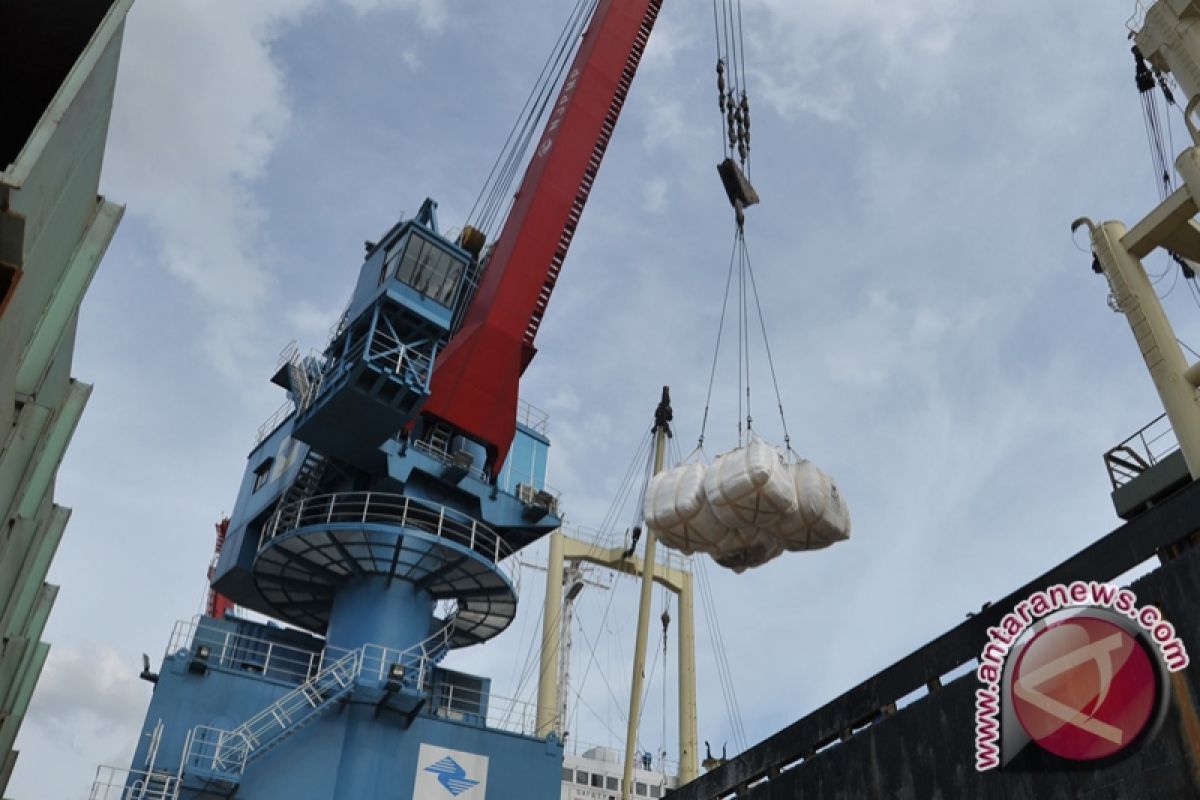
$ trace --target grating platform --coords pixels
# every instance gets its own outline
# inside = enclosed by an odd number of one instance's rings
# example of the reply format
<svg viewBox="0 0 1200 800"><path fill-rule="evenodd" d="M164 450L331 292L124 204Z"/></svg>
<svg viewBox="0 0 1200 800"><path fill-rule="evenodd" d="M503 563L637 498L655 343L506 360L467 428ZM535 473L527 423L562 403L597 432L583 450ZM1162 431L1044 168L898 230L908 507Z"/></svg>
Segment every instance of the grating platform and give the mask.
<svg viewBox="0 0 1200 800"><path fill-rule="evenodd" d="M449 646L460 647L486 641L503 631L516 615L519 563L508 546L490 528L444 507L405 496L376 493L345 493L312 497L282 507L265 527L254 566L255 586L280 618L321 635L326 631L336 587L351 577L380 576L408 582L427 592L436 600L454 600L457 607L446 620L453 623Z"/></svg>

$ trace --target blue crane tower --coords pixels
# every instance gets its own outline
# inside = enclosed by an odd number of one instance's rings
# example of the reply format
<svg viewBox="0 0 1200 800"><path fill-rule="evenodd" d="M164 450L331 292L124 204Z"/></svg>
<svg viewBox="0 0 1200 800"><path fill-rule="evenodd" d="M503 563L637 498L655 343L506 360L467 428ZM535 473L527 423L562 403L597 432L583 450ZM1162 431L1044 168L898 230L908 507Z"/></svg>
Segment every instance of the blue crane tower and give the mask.
<svg viewBox="0 0 1200 800"><path fill-rule="evenodd" d="M91 800L176 800L180 798L478 800L548 800L559 797L563 744L532 706L493 697L489 679L448 669L441 662L451 650L490 641L514 620L518 600L517 552L559 526L558 499L544 484L549 443L544 417L517 400L518 380L536 353L534 339L662 0L600 0L595 6L499 237L487 249L484 233L468 225L453 240L439 232L436 202L427 199L414 218L399 221L367 249L348 308L321 354L287 351L271 380L287 393L287 403L263 428L251 452L211 578L222 602L210 604L210 613L177 626L159 672L142 672L156 685L131 769L101 768ZM261 622L236 608L267 616Z"/></svg>
<svg viewBox="0 0 1200 800"><path fill-rule="evenodd" d="M547 448L545 419L524 405L509 458L498 476L485 472L483 448L419 412L427 397L438 344L445 340L479 269L474 255L438 233L435 202L427 200L416 217L397 224L368 250L350 306L322 355L301 356L293 347L272 379L289 395L283 412L266 425L250 455L213 580L213 589L237 605L290 625L252 621L240 613L180 623L158 674L143 733L125 787L146 792L131 797L423 797L422 787L438 790L429 797L554 797L559 783L562 745L536 728L532 706L491 698L488 679L446 669L440 663L451 649L487 642L508 627L517 609L516 551L558 526L557 499L544 488Z"/></svg>

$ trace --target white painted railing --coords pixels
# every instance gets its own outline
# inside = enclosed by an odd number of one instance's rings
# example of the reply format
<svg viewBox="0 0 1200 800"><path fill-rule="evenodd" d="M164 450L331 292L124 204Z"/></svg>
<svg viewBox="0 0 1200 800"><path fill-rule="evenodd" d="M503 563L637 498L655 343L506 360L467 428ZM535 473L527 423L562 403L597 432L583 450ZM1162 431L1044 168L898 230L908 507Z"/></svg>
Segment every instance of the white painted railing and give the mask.
<svg viewBox="0 0 1200 800"><path fill-rule="evenodd" d="M416 529L468 548L496 564L512 555L514 550L487 525L440 505L403 495L374 492L346 492L308 497L282 506L272 517L264 528L260 542L260 549L276 537L295 529L312 526L353 523L365 524L376 523Z"/></svg>
<svg viewBox="0 0 1200 800"><path fill-rule="evenodd" d="M176 800L179 795L179 778L174 774L131 770L108 766L100 766L87 800Z"/></svg>
<svg viewBox="0 0 1200 800"><path fill-rule="evenodd" d="M172 632L166 651L167 657L186 649L194 659L199 648L206 647L203 660L207 666L301 683L321 671L327 660L340 658L351 651L329 647L317 652L239 633L201 617L177 621Z"/></svg>

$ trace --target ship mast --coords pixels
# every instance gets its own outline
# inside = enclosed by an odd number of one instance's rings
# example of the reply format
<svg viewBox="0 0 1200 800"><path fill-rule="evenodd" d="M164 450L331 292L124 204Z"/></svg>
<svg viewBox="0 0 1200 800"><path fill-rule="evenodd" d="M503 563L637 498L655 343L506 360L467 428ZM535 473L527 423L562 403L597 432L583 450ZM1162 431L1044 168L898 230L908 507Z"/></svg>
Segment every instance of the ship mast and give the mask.
<svg viewBox="0 0 1200 800"><path fill-rule="evenodd" d="M563 625L558 624L564 607L562 575L564 564L586 562L643 578L639 628L639 655L635 655L634 676L639 685L644 666L650 607L648 587L654 581L678 596L678 702L679 780L682 785L699 775L695 653L694 586L692 573L673 565L655 563L654 547L642 556L630 555L621 547L604 549L572 537L559 530L550 535L542 629L536 727L539 737L562 731L561 708L558 702L560 677L558 655L562 646ZM662 418L662 409L669 413L669 402L665 394L656 417L656 472L665 460L665 440L670 417ZM633 750L636 746L636 716L626 743L625 768L627 772L633 768ZM635 696L640 699L641 691L638 685ZM629 785L630 775L626 774L625 784ZM634 715L640 703L635 702ZM661 439L663 450L657 448Z"/></svg>
<svg viewBox="0 0 1200 800"><path fill-rule="evenodd" d="M645 541L643 557L644 561L632 672L630 704L623 767L623 779L621 789L622 800L629 800L633 781L634 759L639 724L650 611L655 568L656 536L654 529L647 525L644 532ZM653 473L657 474L664 469L667 440L671 435L670 424L672 416L668 388L664 387L661 401L655 412L655 445Z"/></svg>
<svg viewBox="0 0 1200 800"><path fill-rule="evenodd" d="M1077 219L1071 228L1088 227L1095 260L1094 269L1107 277L1115 307L1126 316L1167 414L1192 479L1200 478L1200 403L1196 397L1200 381L1200 363L1189 364L1141 260L1160 246L1183 262L1200 262L1200 227L1193 218L1200 209L1200 135L1192 116L1200 99L1200 7L1193 1L1177 11L1174 4L1157 3L1147 11L1145 23L1135 38L1135 53L1145 57L1160 72L1171 72L1188 99L1184 118L1195 145L1184 150L1174 163L1184 185L1169 195L1143 219L1129 230L1119 221L1096 223L1087 218Z"/></svg>

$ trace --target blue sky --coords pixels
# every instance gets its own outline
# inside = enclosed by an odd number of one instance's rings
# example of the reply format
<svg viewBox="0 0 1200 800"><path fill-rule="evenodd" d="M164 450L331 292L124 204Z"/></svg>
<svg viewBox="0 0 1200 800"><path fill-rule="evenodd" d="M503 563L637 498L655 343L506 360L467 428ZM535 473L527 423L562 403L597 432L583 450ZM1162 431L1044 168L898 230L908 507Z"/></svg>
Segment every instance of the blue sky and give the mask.
<svg viewBox="0 0 1200 800"><path fill-rule="evenodd" d="M855 520L852 540L822 553L790 555L743 577L708 567L749 741L766 737L1116 526L1100 454L1161 411L1126 325L1105 303L1107 289L1068 230L1076 216L1136 221L1157 199L1125 35L1131 1L964 3L947 0L745 0L754 133L753 176L764 203L750 211L747 231L794 446L837 477ZM45 636L54 646L17 747L23 752L10 791L15 798L84 798L97 763L128 764L150 692L137 678L141 652L159 658L174 621L198 612L217 518L229 510L255 430L283 399L267 381L284 344L320 347L349 294L365 241L433 195L446 228L461 224L568 10L548 0L503 4L440 0L286 0L139 3L129 18L102 190L128 211L83 307L74 373L97 386L59 477L57 500L76 509L50 577L63 587ZM698 433L733 227L713 166L721 158L709 6L667 0L546 318L522 395L551 414L551 476L573 524L596 527L605 516L664 384L672 385L680 449L690 452ZM607 696L626 697L633 613L625 580L582 601L582 622L606 620L610 644L576 648L594 664L580 704L580 736L600 742L624 727ZM450 666L492 674L499 694L513 693L534 630L539 575L525 571L533 595L507 637L459 655ZM705 624L700 619L700 738L731 742ZM723 361L705 444L710 456L736 444L736 373ZM1167 299L1182 340L1200 344L1200 312L1181 281ZM781 438L760 351L754 414L765 437ZM642 738L655 749L663 738L657 673Z"/></svg>

